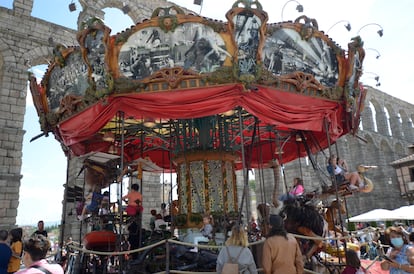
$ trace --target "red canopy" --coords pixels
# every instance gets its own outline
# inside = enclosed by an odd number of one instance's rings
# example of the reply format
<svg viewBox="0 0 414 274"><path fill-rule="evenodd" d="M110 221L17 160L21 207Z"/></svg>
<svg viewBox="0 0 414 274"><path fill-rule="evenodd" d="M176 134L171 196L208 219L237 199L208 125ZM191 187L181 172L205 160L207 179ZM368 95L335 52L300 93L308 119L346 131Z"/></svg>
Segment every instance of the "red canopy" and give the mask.
<svg viewBox="0 0 414 274"><path fill-rule="evenodd" d="M344 119L347 114L340 103L282 91L257 85L249 90L244 90L242 84L232 84L201 89L189 89L160 92L113 95L97 103L67 120L60 123L58 127L58 134L65 145L71 148L72 152L79 156L92 151L107 151L110 145L96 135L121 110L125 119L148 117L159 119L190 119L215 115L240 107L252 115L247 117L256 117L258 121L257 128L262 130L255 133L250 126L235 138L235 142L244 145L247 158L251 167L266 163L276 158L282 162L287 162L302 156L306 155L306 146L293 140L296 132L304 132L308 140L318 140L306 142L310 150L314 152L327 147L329 137L331 143L347 132ZM169 160L177 150L172 147L159 148L162 142L167 146L170 142L169 137L155 136L135 137L133 141L125 135L129 143L125 145L125 156L128 161L141 157L149 156L152 161L166 168L170 165ZM286 141L290 135L293 139L285 142L283 148L275 142L275 132L282 132L282 142ZM275 150L283 149L282 157L275 155ZM142 149L136 149L142 141L147 144ZM327 122L329 133L325 133L324 122ZM246 118L245 124L251 122L251 118ZM265 126L273 130L266 131ZM252 139L253 133L257 136Z"/></svg>

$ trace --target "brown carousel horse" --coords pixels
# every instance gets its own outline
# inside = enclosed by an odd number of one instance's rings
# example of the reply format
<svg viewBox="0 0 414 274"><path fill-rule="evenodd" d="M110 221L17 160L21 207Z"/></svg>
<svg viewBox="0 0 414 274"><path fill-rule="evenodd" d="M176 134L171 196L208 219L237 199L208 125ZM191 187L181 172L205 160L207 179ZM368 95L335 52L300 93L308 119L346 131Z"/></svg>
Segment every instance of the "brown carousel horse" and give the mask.
<svg viewBox="0 0 414 274"><path fill-rule="evenodd" d="M285 228L290 233L309 237L318 238L324 237L327 233L327 226L322 214L318 208L312 204L310 200L302 196L287 199L278 214L284 218ZM321 239L314 239L310 240L298 238L301 248L302 253L308 258L312 257L317 251L323 248L324 244ZM269 230L268 223L269 214L271 206L270 204L259 204L257 207L259 215L259 223L263 233L266 237L267 232L262 230L266 229Z"/></svg>
<svg viewBox="0 0 414 274"><path fill-rule="evenodd" d="M257 206L258 218L258 224L262 235L267 236L269 232L269 224L270 208L270 204L266 203L262 203Z"/></svg>
<svg viewBox="0 0 414 274"><path fill-rule="evenodd" d="M85 181L88 185L93 186L98 185L102 188L106 187L117 180L117 174L118 170L114 167L110 166L105 166L99 165L91 161L84 161L84 163L82 170L85 170Z"/></svg>
<svg viewBox="0 0 414 274"><path fill-rule="evenodd" d="M328 225L328 229L329 231L333 231L341 234L346 231L343 231L340 226L341 225L339 217L339 212L342 215L346 214L346 212L345 203L341 200L333 200L330 205L326 207L327 209L324 215L326 221L327 221Z"/></svg>
<svg viewBox="0 0 414 274"><path fill-rule="evenodd" d="M317 251L323 248L324 244L322 240L317 238L325 237L327 233L326 226L326 222L320 212L311 202L304 197L299 198L301 199L289 199L283 203L284 205L279 213L285 220L285 228L290 233L316 238L311 240L300 239L302 252L308 258L312 257Z"/></svg>

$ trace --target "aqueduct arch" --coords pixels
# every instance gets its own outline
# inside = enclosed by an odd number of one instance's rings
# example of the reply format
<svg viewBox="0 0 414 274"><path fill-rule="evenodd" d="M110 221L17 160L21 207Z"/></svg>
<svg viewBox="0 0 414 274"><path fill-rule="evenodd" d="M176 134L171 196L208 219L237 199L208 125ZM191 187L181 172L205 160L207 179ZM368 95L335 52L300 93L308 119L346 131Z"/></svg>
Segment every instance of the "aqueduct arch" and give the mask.
<svg viewBox="0 0 414 274"><path fill-rule="evenodd" d="M34 0L14 0L12 10L0 6L0 18L2 18L0 30L0 139L0 228L9 228L15 225L19 200L20 181L22 177L22 148L24 132L23 128L27 91L27 71L30 67L44 64L53 57L52 53L54 44L59 43L67 45L73 45L77 31L31 16ZM138 3L134 1L92 1L80 1L84 9L79 16L79 22L83 19L93 16L104 17L103 9L108 7L121 8L128 4L131 8L126 16L131 17L134 22L150 17L153 9L157 7L170 5L167 1L157 0L149 2L145 1Z"/></svg>

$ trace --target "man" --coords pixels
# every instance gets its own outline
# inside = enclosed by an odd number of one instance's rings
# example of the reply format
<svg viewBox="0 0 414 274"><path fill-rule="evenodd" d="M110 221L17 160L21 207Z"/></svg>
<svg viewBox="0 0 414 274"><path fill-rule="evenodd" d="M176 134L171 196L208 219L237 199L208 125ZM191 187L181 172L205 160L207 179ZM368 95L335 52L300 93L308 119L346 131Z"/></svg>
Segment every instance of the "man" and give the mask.
<svg viewBox="0 0 414 274"><path fill-rule="evenodd" d="M133 184L132 183L130 192L122 197L122 200L127 201L128 205L126 209L127 215L132 216L137 215L137 214L142 212L142 195L139 191L139 185L137 184Z"/></svg>
<svg viewBox="0 0 414 274"><path fill-rule="evenodd" d="M38 230L36 230L33 234L33 235L38 234L42 235L46 237L48 237L48 234L46 230L44 230L44 224L43 220L40 220L37 225L38 226Z"/></svg>
<svg viewBox="0 0 414 274"><path fill-rule="evenodd" d="M48 251L50 248L50 241L45 237L41 234L34 234L31 238L27 239L24 243L22 261L26 268L15 273L18 274L41 274L45 273L58 274L64 274L63 270L61 266L57 264L49 264L45 259Z"/></svg>
<svg viewBox="0 0 414 274"><path fill-rule="evenodd" d="M9 261L12 255L12 251L8 244L7 245L8 232L5 230L0 230L0 274L5 274L9 273L7 272Z"/></svg>

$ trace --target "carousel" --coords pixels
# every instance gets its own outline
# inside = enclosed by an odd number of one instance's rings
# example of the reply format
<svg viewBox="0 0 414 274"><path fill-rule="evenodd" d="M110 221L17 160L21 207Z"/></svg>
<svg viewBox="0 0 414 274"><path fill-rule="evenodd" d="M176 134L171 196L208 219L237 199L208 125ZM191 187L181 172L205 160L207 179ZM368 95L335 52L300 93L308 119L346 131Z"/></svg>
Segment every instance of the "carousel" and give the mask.
<svg viewBox="0 0 414 274"><path fill-rule="evenodd" d="M352 38L346 50L341 48L319 28L316 19L301 16L293 21L267 24L268 16L258 1L237 0L226 14L227 23L186 13L177 6L155 9L151 17L119 33L111 35L111 30L98 18L89 18L77 35L78 46L68 47L58 44L54 51L55 56L40 84L32 77L30 87L44 136L52 134L62 145L68 157L84 157L84 167L87 184L104 187L134 173L141 178L144 164L152 166L151 170L177 173L178 198L175 202L176 210L172 217L172 224L181 228L191 228L199 215L207 213L220 217L241 217L243 208L249 198L243 189L243 195L238 195L236 171L242 170L244 187L248 185L248 169L274 169L272 201L276 203L280 165L328 148L342 136L357 132L366 92L359 82L364 56L363 42L359 36ZM93 236L86 234L84 243L91 250L115 252L117 238L107 232ZM90 156L104 155L105 161L93 160ZM117 218L120 223L129 221ZM168 270L169 263L163 265Z"/></svg>

